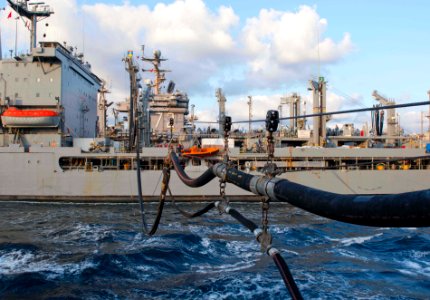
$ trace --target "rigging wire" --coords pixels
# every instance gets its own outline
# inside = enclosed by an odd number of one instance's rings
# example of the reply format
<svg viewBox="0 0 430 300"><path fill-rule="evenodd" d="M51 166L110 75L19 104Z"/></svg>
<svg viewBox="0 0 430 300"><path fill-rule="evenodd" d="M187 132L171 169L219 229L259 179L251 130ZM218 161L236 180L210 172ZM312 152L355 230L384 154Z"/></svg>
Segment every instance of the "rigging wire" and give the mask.
<svg viewBox="0 0 430 300"><path fill-rule="evenodd" d="M416 102L399 104L382 106L368 108L364 108L345 110L330 112L326 112L316 113L304 115L287 117L279 118L279 120L283 120L300 119L312 117L332 115L352 113L360 112L373 111L388 109L399 108L411 107L418 106L429 105L430 101L423 101L421 102ZM196 123L218 124L218 122L210 121L196 121ZM251 122L249 120L244 120L240 121L232 121L233 124L247 123ZM254 123L260 123L265 122L265 119L259 119L257 120L250 120Z"/></svg>

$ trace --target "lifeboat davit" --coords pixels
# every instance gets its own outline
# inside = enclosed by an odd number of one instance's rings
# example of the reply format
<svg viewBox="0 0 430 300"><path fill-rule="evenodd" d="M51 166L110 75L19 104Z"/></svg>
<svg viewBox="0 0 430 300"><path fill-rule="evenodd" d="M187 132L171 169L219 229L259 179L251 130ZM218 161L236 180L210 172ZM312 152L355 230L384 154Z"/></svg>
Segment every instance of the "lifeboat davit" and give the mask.
<svg viewBox="0 0 430 300"><path fill-rule="evenodd" d="M188 157L204 157L211 156L219 152L219 147L209 147L201 148L197 146L192 146L191 148L185 149L181 151L182 155Z"/></svg>
<svg viewBox="0 0 430 300"><path fill-rule="evenodd" d="M59 113L55 111L46 109L40 109L22 110L15 107L9 107L1 116L2 123L4 127L58 127L60 119Z"/></svg>

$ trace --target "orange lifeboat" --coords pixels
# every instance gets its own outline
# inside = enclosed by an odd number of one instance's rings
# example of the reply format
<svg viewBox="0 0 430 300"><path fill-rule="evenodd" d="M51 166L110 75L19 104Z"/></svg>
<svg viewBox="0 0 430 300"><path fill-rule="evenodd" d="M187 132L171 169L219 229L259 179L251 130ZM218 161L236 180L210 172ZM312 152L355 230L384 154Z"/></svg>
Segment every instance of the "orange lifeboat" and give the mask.
<svg viewBox="0 0 430 300"><path fill-rule="evenodd" d="M197 146L192 146L191 148L185 149L181 151L182 155L188 157L204 157L211 156L219 152L219 147L209 147L201 148Z"/></svg>
<svg viewBox="0 0 430 300"><path fill-rule="evenodd" d="M9 107L1 116L2 123L4 127L58 127L60 119L59 113L55 111L46 109L40 109L22 110L15 107Z"/></svg>

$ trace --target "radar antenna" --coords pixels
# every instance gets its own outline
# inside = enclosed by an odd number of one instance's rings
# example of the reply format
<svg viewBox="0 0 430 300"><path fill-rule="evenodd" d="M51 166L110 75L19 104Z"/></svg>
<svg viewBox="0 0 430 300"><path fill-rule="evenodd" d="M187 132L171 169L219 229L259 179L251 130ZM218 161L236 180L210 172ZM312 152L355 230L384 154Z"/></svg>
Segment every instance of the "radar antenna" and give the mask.
<svg viewBox="0 0 430 300"><path fill-rule="evenodd" d="M37 23L42 20L48 17L54 13L50 8L50 7L43 2L29 2L29 0L17 0L15 1L11 0L7 0L12 9L16 11L21 17L24 17L30 20L30 49L36 48L37 44Z"/></svg>
<svg viewBox="0 0 430 300"><path fill-rule="evenodd" d="M156 95L160 94L161 84L166 80L165 75L166 72L170 72L170 70L166 70L160 69L161 63L162 61L166 61L168 59L161 58L161 51L159 50L154 50L153 54L153 58L149 58L144 56L144 47L142 47L142 61L148 62L152 64L154 68L150 69L142 69L143 72L154 72L155 74L155 82L152 86L154 89L154 95Z"/></svg>

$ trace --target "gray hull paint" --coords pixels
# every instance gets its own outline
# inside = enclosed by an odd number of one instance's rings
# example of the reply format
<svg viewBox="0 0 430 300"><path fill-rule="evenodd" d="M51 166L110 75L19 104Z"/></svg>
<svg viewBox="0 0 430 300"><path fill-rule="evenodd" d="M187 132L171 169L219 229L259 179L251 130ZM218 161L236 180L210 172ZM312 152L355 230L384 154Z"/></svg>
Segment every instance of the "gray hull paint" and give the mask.
<svg viewBox="0 0 430 300"><path fill-rule="evenodd" d="M82 169L76 169L63 171L58 163L60 157L70 155L86 156L75 149L53 148L46 147L30 153L24 152L20 148L7 151L5 147L0 155L0 200L81 201L135 201L137 192L136 175L135 170L98 170L86 171ZM336 193L349 194L383 194L398 193L428 189L430 180L430 170L328 170L324 171L308 171L288 172L278 176L300 184ZM172 192L178 200L213 200L219 198L219 180L215 179L205 186L200 188L189 188L181 182L173 170L170 185ZM143 195L146 200L156 200L160 193L161 171L142 171ZM227 184L226 194L231 196L232 200L258 200L253 195L231 184ZM190 177L197 177L204 171L205 167L187 170Z"/></svg>
<svg viewBox="0 0 430 300"><path fill-rule="evenodd" d="M0 162L1 166L0 173L0 200L58 200L83 201L87 200L106 201L132 201L136 200L137 189L136 170L108 170L100 171L96 169L89 172L82 169L67 170L63 171L58 164L58 160L63 153L55 152L37 153L0 153ZM219 180L215 179L205 186L200 188L190 188L184 185L173 170L170 181L171 192L179 200L211 200L219 198ZM148 200L156 200L160 195L161 171L142 171L143 196ZM228 195L237 196L251 196L252 194L232 185L228 185L226 191ZM196 177L200 175L201 171L189 172L191 177Z"/></svg>

